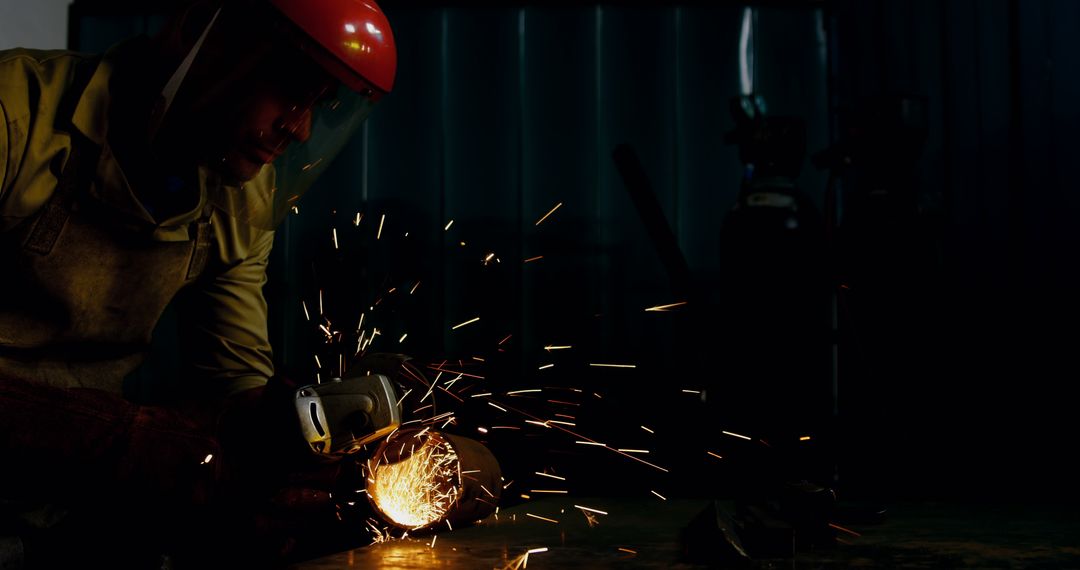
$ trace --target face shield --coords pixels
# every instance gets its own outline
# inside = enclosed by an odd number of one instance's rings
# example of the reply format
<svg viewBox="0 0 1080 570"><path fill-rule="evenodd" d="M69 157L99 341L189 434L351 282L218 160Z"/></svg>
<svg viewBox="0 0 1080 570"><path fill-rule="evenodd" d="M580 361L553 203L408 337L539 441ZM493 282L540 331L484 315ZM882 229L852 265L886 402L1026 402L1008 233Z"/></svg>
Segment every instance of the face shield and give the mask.
<svg viewBox="0 0 1080 570"><path fill-rule="evenodd" d="M175 149L192 156L222 183L207 185L210 202L236 219L262 229L274 229L343 148L389 88L385 70L390 58L390 84L396 60L388 23L364 26L355 13L334 9L359 7L370 12L371 4L345 0L324 1L306 0L310 10L331 6L321 14L327 26L340 29L344 39L312 35L271 2L229 1L215 13L162 95L165 108L160 130L151 130ZM375 71L382 71L381 87L359 72L376 64ZM373 46L374 40L382 40L383 46ZM326 45L344 53L333 53Z"/></svg>

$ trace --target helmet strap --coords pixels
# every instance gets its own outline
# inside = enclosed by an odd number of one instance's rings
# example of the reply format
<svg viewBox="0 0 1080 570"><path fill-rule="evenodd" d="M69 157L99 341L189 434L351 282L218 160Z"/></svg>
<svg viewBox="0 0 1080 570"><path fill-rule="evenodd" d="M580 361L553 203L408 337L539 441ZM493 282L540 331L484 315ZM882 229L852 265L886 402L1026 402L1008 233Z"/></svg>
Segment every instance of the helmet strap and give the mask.
<svg viewBox="0 0 1080 570"><path fill-rule="evenodd" d="M148 142L153 143L157 136L165 117L205 40L221 11L220 6L215 12L210 21L206 26L195 43L161 91L150 115L148 123Z"/></svg>

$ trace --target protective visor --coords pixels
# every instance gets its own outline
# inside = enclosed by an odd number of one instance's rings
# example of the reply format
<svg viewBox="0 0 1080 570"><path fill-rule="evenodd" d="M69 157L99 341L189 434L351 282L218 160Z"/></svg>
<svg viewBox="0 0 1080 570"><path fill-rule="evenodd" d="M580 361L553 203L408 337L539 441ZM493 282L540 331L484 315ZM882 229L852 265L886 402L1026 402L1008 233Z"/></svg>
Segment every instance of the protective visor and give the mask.
<svg viewBox="0 0 1080 570"><path fill-rule="evenodd" d="M357 87L357 77L340 78L339 69L323 63L331 56L302 32L268 7L256 17L227 5L214 16L164 91L163 130L166 136L196 150L207 169L220 175L225 184L208 185L211 203L241 221L262 229L275 229L355 133L382 94L374 88L357 91L345 86L342 79Z"/></svg>
<svg viewBox="0 0 1080 570"><path fill-rule="evenodd" d="M264 171L256 179L238 186L224 185L209 196L211 202L239 220L261 229L271 230L277 227L288 213L297 208L300 199L340 152L370 113L375 101L340 85L333 95L314 105L310 111L310 138L303 142L293 141L284 148L280 156L264 167Z"/></svg>

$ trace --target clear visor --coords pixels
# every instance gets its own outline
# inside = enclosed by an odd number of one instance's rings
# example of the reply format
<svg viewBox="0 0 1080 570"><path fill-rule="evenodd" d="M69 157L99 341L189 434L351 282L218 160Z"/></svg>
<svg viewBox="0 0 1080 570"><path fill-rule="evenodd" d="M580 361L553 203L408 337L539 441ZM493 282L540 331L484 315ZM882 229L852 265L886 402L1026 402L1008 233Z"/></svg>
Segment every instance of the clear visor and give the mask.
<svg viewBox="0 0 1080 570"><path fill-rule="evenodd" d="M256 178L239 186L225 185L218 188L209 197L213 204L240 221L262 229L271 230L276 228L288 214L298 207L299 201L340 152L370 113L374 105L373 100L340 85L335 95L319 102L310 111L310 137L305 141L292 141L280 156L265 166Z"/></svg>
<svg viewBox="0 0 1080 570"><path fill-rule="evenodd" d="M275 229L347 143L371 111L378 97L373 90L362 95L348 88L316 61L325 56L288 24L270 16L256 19L261 25L254 25L246 13L230 13L228 6L207 26L200 44L177 73L175 95L165 114L164 145L190 154L223 184L208 184L210 202L238 220L262 229Z"/></svg>

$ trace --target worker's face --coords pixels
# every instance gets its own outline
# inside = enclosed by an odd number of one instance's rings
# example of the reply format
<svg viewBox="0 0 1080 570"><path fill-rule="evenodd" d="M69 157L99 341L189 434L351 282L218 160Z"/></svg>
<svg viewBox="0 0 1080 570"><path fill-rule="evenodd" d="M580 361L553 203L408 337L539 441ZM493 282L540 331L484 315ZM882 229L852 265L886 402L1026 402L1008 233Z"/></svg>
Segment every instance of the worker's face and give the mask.
<svg viewBox="0 0 1080 570"><path fill-rule="evenodd" d="M217 170L227 178L239 182L250 180L256 176L264 165L271 163L284 153L287 147L294 142L306 142L311 134L313 108L326 93L333 92L333 86L328 82L313 81L306 84L302 81L292 85L283 85L278 81L272 80L252 85L251 94L223 126L222 138L209 148L212 153L208 158L209 166Z"/></svg>
<svg viewBox="0 0 1080 570"><path fill-rule="evenodd" d="M312 110L337 90L336 81L316 66L305 60L279 61L277 66L259 66L248 80L242 81L204 115L208 119L200 130L210 134L205 146L204 162L231 183L241 183L253 179L266 164L273 163L291 143L307 141L311 134Z"/></svg>
<svg viewBox="0 0 1080 570"><path fill-rule="evenodd" d="M224 13L212 28L187 73L167 120L168 125L162 145L165 155L184 163L198 162L218 172L228 183L239 184L253 179L265 165L274 161L293 143L306 141L310 137L313 110L323 99L337 94L338 82L273 26L254 23L246 18L244 12ZM192 43L206 25L200 21L187 36ZM186 43L176 50L177 55L185 54L192 47Z"/></svg>

